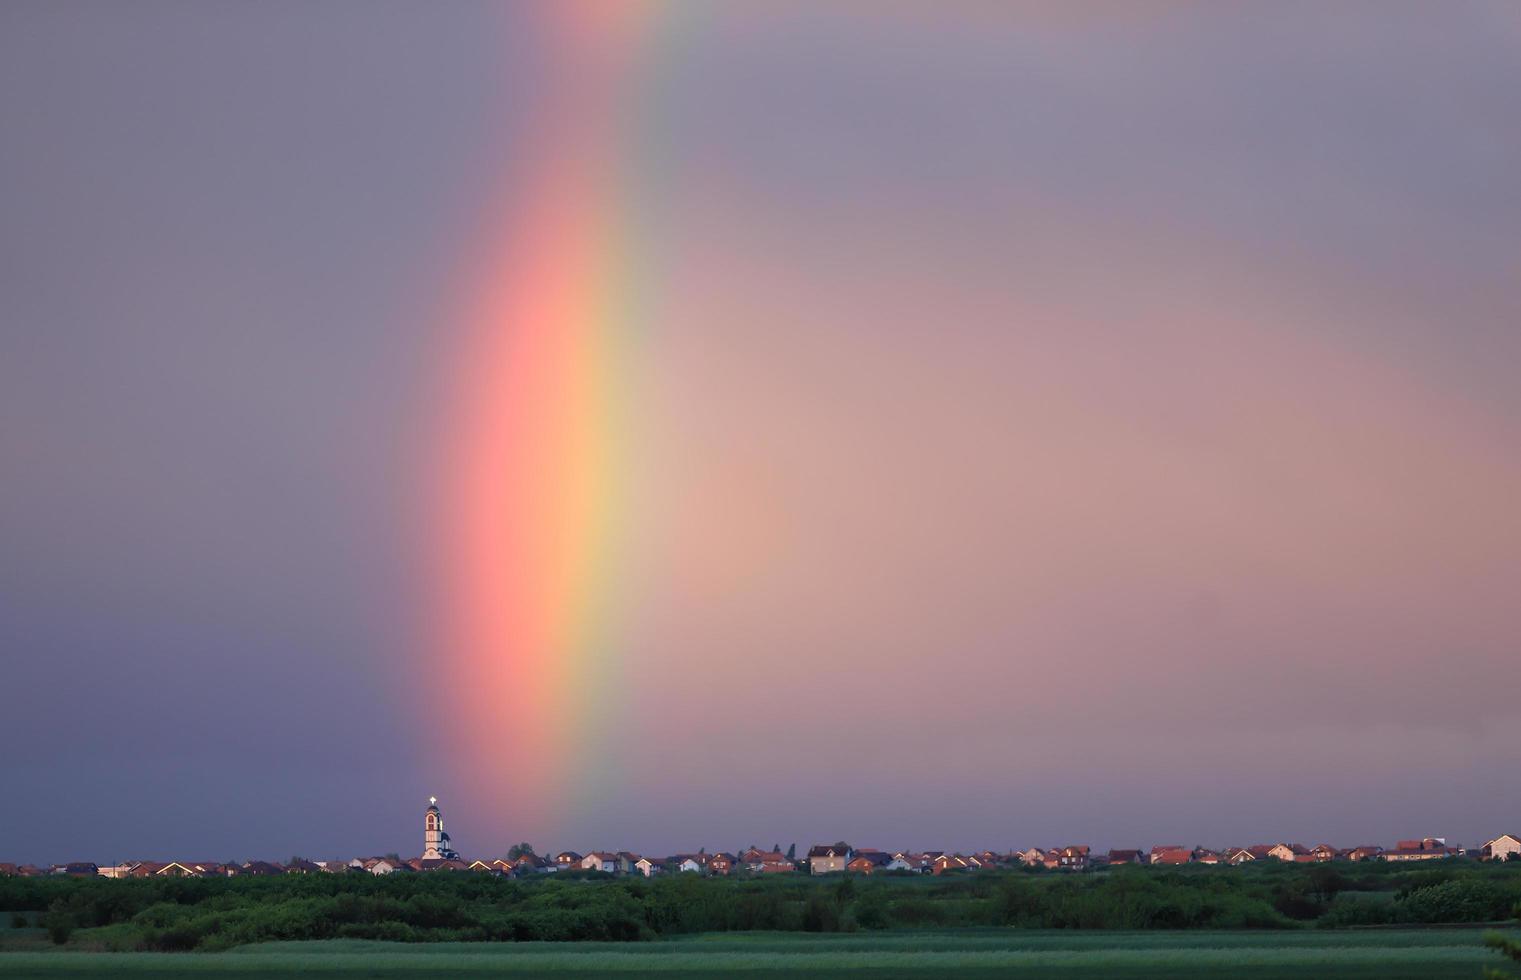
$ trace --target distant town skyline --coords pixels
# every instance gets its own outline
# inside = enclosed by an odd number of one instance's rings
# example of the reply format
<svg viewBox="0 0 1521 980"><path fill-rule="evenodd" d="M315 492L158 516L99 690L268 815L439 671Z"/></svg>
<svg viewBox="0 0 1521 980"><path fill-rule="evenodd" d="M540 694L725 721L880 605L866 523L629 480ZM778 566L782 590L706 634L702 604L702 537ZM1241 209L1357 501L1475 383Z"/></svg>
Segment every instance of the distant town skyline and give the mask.
<svg viewBox="0 0 1521 980"><path fill-rule="evenodd" d="M1386 842L1432 834L1469 844L1521 829L1521 789L1505 773L1521 724L1515 693L1521 565L1521 126L1521 14L1509 3L881 3L420 4L339 0L315 6L17 1L0 12L0 768L6 860L378 854L415 837L418 800L444 799L462 854L498 854L514 843L677 850L834 839L912 847Z"/></svg>
<svg viewBox="0 0 1521 980"><path fill-rule="evenodd" d="M1193 864L1237 866L1263 860L1302 863L1353 861L1509 860L1521 854L1521 836L1505 833L1471 846L1440 836L1405 838L1387 847L1366 839L1359 845L1335 845L1323 839L1312 847L1283 837L1272 843L1214 845L1153 844L1129 848L1095 848L1087 842L999 848L921 849L853 845L847 840L799 846L797 842L692 849L642 850L602 846L582 851L517 842L500 852L456 851L437 797L431 795L423 812L421 850L413 857L405 846L379 854L330 857L294 853L288 860L246 856L234 861L207 861L181 855L145 860L141 856L105 863L76 855L70 861L40 862L0 860L0 877L56 875L117 878L170 877L228 877L296 873L364 871L374 875L413 872L476 872L531 877L563 871L592 871L649 877L672 872L727 875L731 873L872 873L891 871L940 874L1025 866L1064 871L1084 871L1120 864Z"/></svg>

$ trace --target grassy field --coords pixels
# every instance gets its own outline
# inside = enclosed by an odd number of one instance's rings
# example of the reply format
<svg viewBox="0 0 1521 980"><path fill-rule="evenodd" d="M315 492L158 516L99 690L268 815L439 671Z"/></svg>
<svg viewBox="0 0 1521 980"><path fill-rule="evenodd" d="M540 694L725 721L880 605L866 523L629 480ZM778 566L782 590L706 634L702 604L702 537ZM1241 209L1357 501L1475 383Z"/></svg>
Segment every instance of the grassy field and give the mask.
<svg viewBox="0 0 1521 980"><path fill-rule="evenodd" d="M351 940L260 944L221 953L100 953L44 950L0 954L0 974L8 978L93 976L103 974L258 977L296 972L335 977L441 977L462 973L512 973L583 977L617 974L676 974L686 977L715 977L740 971L754 976L800 976L839 972L877 977L978 976L1163 978L1180 976L1430 978L1478 978L1481 967L1502 962L1481 946L1483 930L1454 928L1347 931L1308 930L1289 932L1042 932L1002 930L826 936L787 934L712 934L648 943L398 944Z"/></svg>

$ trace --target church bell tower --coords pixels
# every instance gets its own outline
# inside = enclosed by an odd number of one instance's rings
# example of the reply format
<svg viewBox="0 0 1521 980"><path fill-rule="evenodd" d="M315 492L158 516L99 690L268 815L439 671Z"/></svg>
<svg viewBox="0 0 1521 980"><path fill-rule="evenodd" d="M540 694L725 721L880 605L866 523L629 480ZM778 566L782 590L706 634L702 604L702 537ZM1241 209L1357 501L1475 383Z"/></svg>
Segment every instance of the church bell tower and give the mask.
<svg viewBox="0 0 1521 980"><path fill-rule="evenodd" d="M458 855L453 849L449 835L444 831L441 813L437 805L436 797L430 797L429 805L425 813L424 827L425 833L422 858L426 860L457 859Z"/></svg>

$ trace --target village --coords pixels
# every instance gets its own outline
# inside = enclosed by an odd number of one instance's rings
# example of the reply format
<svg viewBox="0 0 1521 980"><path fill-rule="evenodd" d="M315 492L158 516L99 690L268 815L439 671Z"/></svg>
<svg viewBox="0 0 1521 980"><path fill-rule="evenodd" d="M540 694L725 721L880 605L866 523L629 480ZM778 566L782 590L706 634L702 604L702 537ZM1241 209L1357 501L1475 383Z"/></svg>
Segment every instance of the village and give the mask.
<svg viewBox="0 0 1521 980"><path fill-rule="evenodd" d="M384 875L450 871L519 878L561 873L589 873L650 878L671 873L710 876L790 874L861 874L902 873L936 875L1010 869L1086 872L1127 865L1244 865L1256 862L1321 863L1328 862L1466 860L1503 861L1521 858L1521 835L1503 834L1476 848L1466 848L1437 837L1401 840L1388 848L1378 845L1338 847L1323 843L1312 847L1285 842L1216 849L1169 844L1143 849L1112 849L1100 855L1084 844L1001 852L895 851L853 846L844 841L814 845L799 859L795 847L764 850L753 846L737 852L720 851L651 856L623 850L563 851L542 855L521 844L501 858L465 860L454 847L434 797L424 813L423 854L412 859L391 855L315 861L297 857L283 862L248 860L240 863L177 860L121 862L107 865L83 861L45 866L0 862L0 876L42 877L51 875L116 878L183 877L223 877L323 873Z"/></svg>

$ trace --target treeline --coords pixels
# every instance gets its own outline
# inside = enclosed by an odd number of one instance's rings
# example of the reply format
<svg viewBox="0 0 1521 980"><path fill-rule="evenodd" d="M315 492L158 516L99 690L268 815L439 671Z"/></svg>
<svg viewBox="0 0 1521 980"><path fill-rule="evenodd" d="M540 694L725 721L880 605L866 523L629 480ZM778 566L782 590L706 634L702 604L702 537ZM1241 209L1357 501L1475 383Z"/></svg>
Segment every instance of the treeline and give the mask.
<svg viewBox="0 0 1521 980"><path fill-rule="evenodd" d="M411 942L551 940L636 941L686 933L759 930L829 932L887 929L982 927L1077 929L1269 928L1494 921L1508 917L1521 897L1521 868L1446 862L1419 870L1357 865L1292 865L1245 869L1124 867L1087 875L987 872L958 876L778 877L733 879L675 876L650 880L584 874L518 881L467 873L380 876L319 874L219 879L0 878L0 910L17 924L40 924L57 943L118 950L217 950L259 941L358 938Z"/></svg>

